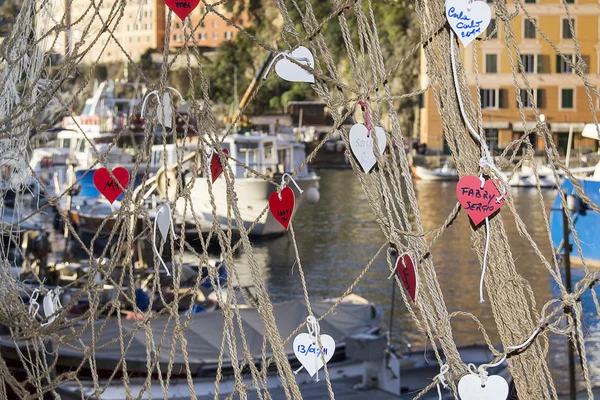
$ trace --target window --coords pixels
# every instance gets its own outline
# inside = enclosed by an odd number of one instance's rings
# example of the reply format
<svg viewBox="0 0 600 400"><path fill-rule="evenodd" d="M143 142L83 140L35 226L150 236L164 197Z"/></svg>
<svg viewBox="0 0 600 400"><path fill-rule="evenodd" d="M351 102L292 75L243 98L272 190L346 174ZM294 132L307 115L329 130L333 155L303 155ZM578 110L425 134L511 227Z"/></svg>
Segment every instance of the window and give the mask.
<svg viewBox="0 0 600 400"><path fill-rule="evenodd" d="M230 31L228 31L224 33L225 40L226 39L232 39L233 37L233 33Z"/></svg>
<svg viewBox="0 0 600 400"><path fill-rule="evenodd" d="M568 74L573 73L573 69L572 67L565 59L572 61L570 62L575 62L574 55L570 54L563 54L564 58L560 55L556 55L557 63L557 73Z"/></svg>
<svg viewBox="0 0 600 400"><path fill-rule="evenodd" d="M481 98L482 104L482 108L497 108L496 95L496 89L480 89Z"/></svg>
<svg viewBox="0 0 600 400"><path fill-rule="evenodd" d="M496 23L496 19L491 19L490 23L486 31L486 36L491 39L497 38L498 36L498 32L496 28L497 27Z"/></svg>
<svg viewBox="0 0 600 400"><path fill-rule="evenodd" d="M498 129L492 129L486 128L485 130L484 128L486 142L487 142L490 148L494 149L498 149Z"/></svg>
<svg viewBox="0 0 600 400"><path fill-rule="evenodd" d="M497 73L497 54L486 54L485 57L485 73Z"/></svg>
<svg viewBox="0 0 600 400"><path fill-rule="evenodd" d="M562 109L573 109L574 107L574 89L561 89L561 104L560 104Z"/></svg>
<svg viewBox="0 0 600 400"><path fill-rule="evenodd" d="M176 41L180 41L182 40L182 36L181 34L178 34L174 35L174 40Z"/></svg>
<svg viewBox="0 0 600 400"><path fill-rule="evenodd" d="M175 26L176 29L180 29L181 27L180 23L176 23Z"/></svg>
<svg viewBox="0 0 600 400"><path fill-rule="evenodd" d="M207 34L204 32L200 34L200 39L205 40L207 39Z"/></svg>
<svg viewBox="0 0 600 400"><path fill-rule="evenodd" d="M562 18L562 38L565 39L573 39L573 37L571 33L571 23L573 27L573 31L575 31L575 20L573 19L564 18L563 20Z"/></svg>
<svg viewBox="0 0 600 400"><path fill-rule="evenodd" d="M203 28L205 27L205 25L204 21L201 21L200 23L200 27Z"/></svg>
<svg viewBox="0 0 600 400"><path fill-rule="evenodd" d="M225 7L227 12L233 12L233 5L231 1L227 3Z"/></svg>
<svg viewBox="0 0 600 400"><path fill-rule="evenodd" d="M527 73L535 73L536 70L535 55L529 54L521 54L522 70L522 72Z"/></svg>
<svg viewBox="0 0 600 400"><path fill-rule="evenodd" d="M216 21L213 21L213 28L217 28L218 26L218 21L214 20Z"/></svg>
<svg viewBox="0 0 600 400"><path fill-rule="evenodd" d="M218 34L219 33L215 32L213 34L213 39L217 40L218 38Z"/></svg>
<svg viewBox="0 0 600 400"><path fill-rule="evenodd" d="M525 3L536 3L536 0L525 0Z"/></svg>
<svg viewBox="0 0 600 400"><path fill-rule="evenodd" d="M531 20L527 19L524 22L524 38L527 39L535 39L536 37L536 31L534 23Z"/></svg>
<svg viewBox="0 0 600 400"><path fill-rule="evenodd" d="M566 0L566 3L573 4L575 3L575 0Z"/></svg>
<svg viewBox="0 0 600 400"><path fill-rule="evenodd" d="M524 88L520 89L520 97L521 103L523 108L533 108L533 103L534 98L531 97L534 95L535 91L533 91L533 89L531 94L527 91L528 90Z"/></svg>

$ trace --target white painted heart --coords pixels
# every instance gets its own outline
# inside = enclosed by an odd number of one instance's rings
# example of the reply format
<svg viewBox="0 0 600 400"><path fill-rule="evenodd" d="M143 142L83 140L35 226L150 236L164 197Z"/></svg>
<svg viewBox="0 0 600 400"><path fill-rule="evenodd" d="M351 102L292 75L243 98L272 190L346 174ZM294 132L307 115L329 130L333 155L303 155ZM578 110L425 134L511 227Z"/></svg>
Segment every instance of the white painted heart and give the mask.
<svg viewBox="0 0 600 400"><path fill-rule="evenodd" d="M491 20L491 11L489 5L483 1L474 1L471 3L467 0L446 0L446 17L451 27L465 47L471 43L477 37L486 30Z"/></svg>
<svg viewBox="0 0 600 400"><path fill-rule="evenodd" d="M307 333L301 333L295 337L293 344L294 352L297 358L309 374L312 378L313 375L324 366L318 343L313 343L313 336ZM330 335L320 335L320 340L324 355L325 362L328 362L333 356L335 349L335 341Z"/></svg>
<svg viewBox="0 0 600 400"><path fill-rule="evenodd" d="M291 58L298 62L298 63L306 65L311 68L314 68L314 58L310 50L302 46L300 46L293 51L282 56L275 66L275 71L279 77L285 80L293 82L305 82L314 83L314 78L313 74L294 63L287 58Z"/></svg>
<svg viewBox="0 0 600 400"><path fill-rule="evenodd" d="M483 385L480 376L475 374L467 374L460 379L458 386L458 392L461 400L506 400L509 393L509 387L507 381L502 377L498 375L490 375Z"/></svg>
<svg viewBox="0 0 600 400"><path fill-rule="evenodd" d="M172 108L169 93L164 93L162 100L157 106L157 118L160 124L168 128L172 128ZM163 116L163 108L164 110L164 119Z"/></svg>
<svg viewBox="0 0 600 400"><path fill-rule="evenodd" d="M373 148L374 146L374 141L373 137L376 136L379 153L379 155L383 155L387 144L386 134L383 128L376 126L374 130L376 135L368 135L368 130L366 126L362 124L356 124L350 129L349 138L350 146L351 150L364 172L367 173L374 167L377 161ZM373 128L370 132L373 133Z"/></svg>
<svg viewBox="0 0 600 400"><path fill-rule="evenodd" d="M171 222L171 212L170 208L168 204L163 204L157 211L156 218L155 216L157 226L158 226L162 239L163 244L165 243L167 238Z"/></svg>

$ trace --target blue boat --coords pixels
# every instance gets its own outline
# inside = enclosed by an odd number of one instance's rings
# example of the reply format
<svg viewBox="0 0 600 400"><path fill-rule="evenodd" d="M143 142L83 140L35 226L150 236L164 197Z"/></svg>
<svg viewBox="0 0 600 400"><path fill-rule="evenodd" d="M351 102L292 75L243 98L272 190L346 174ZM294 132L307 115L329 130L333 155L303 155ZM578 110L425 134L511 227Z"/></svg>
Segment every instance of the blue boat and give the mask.
<svg viewBox="0 0 600 400"><path fill-rule="evenodd" d="M560 189L570 195L575 196L578 207L570 213L574 223L574 228L580 241L582 252L581 256L574 245L573 233L569 234L569 244L573 246L571 253L571 261L573 265L582 265L581 257L582 255L588 267L600 268L600 214L593 210L581 201L577 201L578 197L571 181L567 178L562 185ZM557 252L563 253L563 220L561 206L561 199L558 193L552 205L551 217L550 221L552 240ZM596 206L600 207L600 178L599 174L600 166L597 166L595 177L591 178L580 179L579 182L583 188L584 192Z"/></svg>

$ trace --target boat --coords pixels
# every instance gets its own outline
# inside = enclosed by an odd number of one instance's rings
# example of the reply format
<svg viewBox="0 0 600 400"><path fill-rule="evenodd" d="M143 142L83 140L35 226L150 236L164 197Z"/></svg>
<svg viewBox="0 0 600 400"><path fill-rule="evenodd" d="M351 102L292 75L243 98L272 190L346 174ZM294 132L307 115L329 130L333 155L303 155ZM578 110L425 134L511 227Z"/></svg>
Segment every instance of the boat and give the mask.
<svg viewBox="0 0 600 400"><path fill-rule="evenodd" d="M582 254L578 254L577 248L573 246L570 257L572 265L582 265L582 259L584 257L587 267L600 268L600 238L598 234L600 225L600 214L593 210L580 200L574 187L572 182L567 177L559 189L568 195L569 212L579 239L582 252ZM557 194L553 202L550 220L551 236L557 254L561 253L564 247L563 214L560 194ZM577 178L584 192L596 206L600 207L600 162L596 165L594 174L588 178ZM574 243L572 231L569 235L569 242L571 246Z"/></svg>
<svg viewBox="0 0 600 400"><path fill-rule="evenodd" d="M284 134L268 135L258 131L245 134L232 134L224 137L221 146L229 152L229 164L234 174L237 202L245 229L254 228L248 233L252 236L259 237L279 236L287 231L269 212L262 213L268 203L269 196L276 190L276 186L241 165L242 163L264 176L269 177L276 182L280 182L283 173L290 173L298 169L305 158L305 144L295 140L293 135ZM209 193L207 178L201 173L195 177L190 173L192 169L201 171L199 157L196 153L198 145L189 145L185 151L193 156L184 173L184 184L189 190L195 213L211 224L213 220L213 207ZM287 186L294 190L295 198L295 210L296 212L305 199L312 203L319 200L319 177L315 172L309 171L305 164L294 178L295 183L303 190L302 194L292 182ZM228 224L227 189L225 180L221 177L212 186L212 192L216 202L216 214L218 222L222 224ZM178 145L155 145L152 149L152 166L161 166L166 156L168 166L177 160ZM175 212L180 215L192 215L188 202L181 197L176 203ZM211 152L211 148L203 151Z"/></svg>
<svg viewBox="0 0 600 400"><path fill-rule="evenodd" d="M512 171L503 173L504 177L508 179L508 184L512 187L532 188L537 187L538 181L541 188L556 188L559 186L555 177L554 171L551 167L543 165L536 166L537 178L533 167L524 164L519 170Z"/></svg>
<svg viewBox="0 0 600 400"><path fill-rule="evenodd" d="M356 295L350 295L341 302L334 313L327 315L320 323L321 332L332 336L336 345L335 352L327 367L333 386L350 382L352 390L377 388L403 399L413 398L415 393L428 386L440 370L433 349L407 349L402 352L399 348L388 345L387 333L381 332L377 326L382 314L379 307ZM142 399L166 397L172 400L188 400L191 396L186 371L192 374L194 396L200 399L213 398L222 341L223 316L220 310L193 316L187 328L183 333L186 337L189 366L188 370L177 346L168 389L164 389L156 377L148 387L143 386L147 383L146 335L129 336L126 353L129 393L118 379L106 379L116 371L118 377L122 349L119 342L114 340L120 333L119 324L99 323L95 326L96 346L102 346L102 352L96 352L94 360L104 400L121 399L130 394ZM249 350L258 369L262 368L264 327L256 309L251 306L240 306L240 313ZM308 315L305 304L300 300L274 304L274 315L282 338L288 337ZM56 389L62 399L96 398L94 381L86 376L90 372L84 367L80 372L76 383L65 383ZM174 322L167 317L160 317L150 322L154 338L162 337L162 347L156 355L162 365L167 365L171 359L171 347L174 342L169 333ZM56 373L78 367L84 356L83 350L68 345L56 349ZM458 347L463 362L479 365L492 361L495 357L486 344ZM219 382L219 392L224 395L235 391L235 380L230 354L225 351ZM324 396L313 398L326 398L327 385L318 382L305 371L296 373L296 380L303 390L322 391ZM285 399L274 363L270 363L266 384L273 399ZM317 317L326 313L338 299L327 299L312 303L312 310ZM283 345L293 370L300 366L294 355L291 340ZM511 382L505 363L488 369L489 374L500 375ZM86 346L92 343L92 328L88 327L79 338ZM123 320L122 332L135 332L136 320ZM9 358L12 341L7 342L3 336L0 343L5 359ZM249 391L256 390L250 376L243 379ZM238 346L236 360L244 359L243 349ZM153 375L166 374L166 367L153 371ZM451 393L445 390L444 399L450 398ZM438 396L434 388L429 395Z"/></svg>
<svg viewBox="0 0 600 400"><path fill-rule="evenodd" d="M451 168L446 162L441 168L432 169L428 169L424 167L419 166L415 166L412 168L414 177L421 180L426 181L458 181L459 178L457 170L455 168Z"/></svg>

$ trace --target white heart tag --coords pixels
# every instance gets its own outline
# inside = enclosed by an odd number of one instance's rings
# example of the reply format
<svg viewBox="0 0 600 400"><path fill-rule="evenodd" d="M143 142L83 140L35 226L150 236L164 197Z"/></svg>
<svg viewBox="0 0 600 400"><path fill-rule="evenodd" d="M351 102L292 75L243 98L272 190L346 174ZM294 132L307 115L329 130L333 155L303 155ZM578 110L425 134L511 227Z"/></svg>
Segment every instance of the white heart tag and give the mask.
<svg viewBox="0 0 600 400"><path fill-rule="evenodd" d="M288 58L292 58L301 64L304 64L314 69L314 58L310 50L302 46L300 46L290 53L282 57L275 65L275 71L279 77L285 80L293 82L305 82L314 83L315 80L313 74L292 62Z"/></svg>
<svg viewBox="0 0 600 400"><path fill-rule="evenodd" d="M169 229L171 222L171 212L170 208L168 204L164 204L157 210L156 219L156 223L158 227L161 234L163 244L165 243L168 235Z"/></svg>
<svg viewBox="0 0 600 400"><path fill-rule="evenodd" d="M301 363L311 377L315 375L315 373L323 367L323 363L318 343L313 343L313 336L307 333L301 333L295 337L293 344L294 352L296 357ZM320 340L326 362L328 362L333 356L335 349L335 341L330 335L320 335Z"/></svg>
<svg viewBox="0 0 600 400"><path fill-rule="evenodd" d="M460 379L458 386L458 392L461 400L506 400L509 393L509 387L507 381L502 377L498 375L493 375L489 376L483 385L480 377L475 374L467 374Z"/></svg>
<svg viewBox="0 0 600 400"><path fill-rule="evenodd" d="M157 118L160 124L168 128L172 128L172 108L169 93L164 93L162 101L157 106ZM163 119L163 107L165 113Z"/></svg>
<svg viewBox="0 0 600 400"><path fill-rule="evenodd" d="M478 36L486 30L491 20L491 10L488 4L483 1L474 1L471 3L467 0L446 0L446 17L451 27L466 48L477 36Z"/></svg>
<svg viewBox="0 0 600 400"><path fill-rule="evenodd" d="M368 131L365 125L361 124L355 124L351 129L349 135L350 148L365 173L369 173L375 165L377 161L373 148L374 146L373 134L368 136ZM383 155L387 144L386 134L383 128L376 126L374 130L377 138L379 154ZM372 128L371 133L374 132Z"/></svg>

